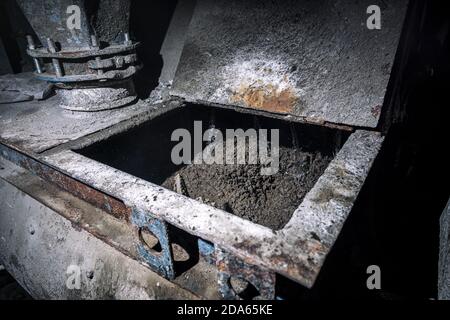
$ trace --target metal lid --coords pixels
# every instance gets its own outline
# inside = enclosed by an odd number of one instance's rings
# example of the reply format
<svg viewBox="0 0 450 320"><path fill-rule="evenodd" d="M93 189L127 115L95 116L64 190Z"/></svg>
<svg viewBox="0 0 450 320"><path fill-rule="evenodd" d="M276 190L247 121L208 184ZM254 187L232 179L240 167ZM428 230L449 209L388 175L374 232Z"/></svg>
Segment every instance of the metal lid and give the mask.
<svg viewBox="0 0 450 320"><path fill-rule="evenodd" d="M171 91L171 95L181 97L191 102L226 105L255 109L274 113L291 115L315 122L326 122L365 127L376 127L378 122L405 16L407 1L382 2L369 0L343 1L324 0L320 1L294 0L282 1L199 0L190 24L183 51ZM369 7L377 2L379 6L381 15L381 29L368 29L366 20L374 13L367 13Z"/></svg>

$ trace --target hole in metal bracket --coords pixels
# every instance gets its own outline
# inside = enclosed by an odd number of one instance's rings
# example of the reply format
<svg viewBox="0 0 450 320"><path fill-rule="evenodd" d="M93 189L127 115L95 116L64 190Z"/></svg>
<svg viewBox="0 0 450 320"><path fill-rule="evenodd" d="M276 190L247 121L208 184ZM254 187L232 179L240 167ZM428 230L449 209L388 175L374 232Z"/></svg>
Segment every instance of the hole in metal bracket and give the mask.
<svg viewBox="0 0 450 320"><path fill-rule="evenodd" d="M172 249L175 263L176 262L184 262L189 260L190 258L190 256L188 252L180 245L176 243L172 243Z"/></svg>
<svg viewBox="0 0 450 320"><path fill-rule="evenodd" d="M257 288L250 282L240 277L236 277L234 276L230 277L229 282L230 287L237 296L244 300L250 300L257 299L257 297L261 295L260 294Z"/></svg>
<svg viewBox="0 0 450 320"><path fill-rule="evenodd" d="M139 238L141 242L145 245L146 249L154 254L159 254L162 252L162 248L160 243L158 239L148 228L144 227L143 227L139 229Z"/></svg>

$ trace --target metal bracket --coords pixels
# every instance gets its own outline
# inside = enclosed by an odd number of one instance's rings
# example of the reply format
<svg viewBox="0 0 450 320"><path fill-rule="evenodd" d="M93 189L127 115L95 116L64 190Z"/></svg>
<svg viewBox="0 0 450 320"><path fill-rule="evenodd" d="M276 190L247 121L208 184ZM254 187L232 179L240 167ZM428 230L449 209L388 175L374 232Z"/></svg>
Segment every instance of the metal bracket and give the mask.
<svg viewBox="0 0 450 320"><path fill-rule="evenodd" d="M215 246L211 242L198 238L198 247L200 256L209 264L214 265L216 264L215 251Z"/></svg>
<svg viewBox="0 0 450 320"><path fill-rule="evenodd" d="M175 277L174 262L171 244L169 237L167 223L161 220L151 217L148 213L144 213L133 208L131 219L131 222L137 227L139 232L144 228L151 232L158 240L161 248L161 252L154 252L150 250L141 237L139 237L140 240L137 246L138 253L142 260L152 268L157 273L168 279L174 279Z"/></svg>
<svg viewBox="0 0 450 320"><path fill-rule="evenodd" d="M232 276L246 281L252 285L258 290L259 294L258 296L253 297L253 299L264 300L271 300L275 299L275 281L276 283L275 273L263 268L253 265L248 264L237 258L231 254L216 246L215 252L216 256L216 264L218 271L218 276L219 290L224 299L231 300L243 300L233 288L231 282Z"/></svg>

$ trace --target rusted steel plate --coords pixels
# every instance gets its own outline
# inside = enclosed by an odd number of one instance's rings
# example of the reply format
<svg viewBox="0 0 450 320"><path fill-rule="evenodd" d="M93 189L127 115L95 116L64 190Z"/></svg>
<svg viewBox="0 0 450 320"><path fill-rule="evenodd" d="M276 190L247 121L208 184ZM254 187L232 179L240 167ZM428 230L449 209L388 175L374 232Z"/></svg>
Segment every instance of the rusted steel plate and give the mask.
<svg viewBox="0 0 450 320"><path fill-rule="evenodd" d="M215 244L251 265L256 265L284 275L309 287L312 286L348 215L381 146L383 139L378 132L358 131L352 134L316 184L310 191L285 228L279 231L275 231L158 186L70 151L64 151L41 158L47 163L68 175L105 193L122 200L126 205L165 221ZM337 188L329 190L334 183Z"/></svg>
<svg viewBox="0 0 450 320"><path fill-rule="evenodd" d="M116 217L120 219L128 220L131 213L131 209L125 206L124 203L118 200L82 183L60 172L49 166L30 157L4 145L0 144L0 156L14 163L19 166L32 172L43 179L55 184L64 190L99 208L104 210Z"/></svg>
<svg viewBox="0 0 450 320"><path fill-rule="evenodd" d="M340 1L325 0L317 1L298 0L282 1L199 0L193 16L171 93L192 102L218 104L249 108L280 114L288 114L315 122L328 122L355 126L376 127L378 122L406 11L407 1L374 1L370 0ZM381 10L381 30L369 30L366 25L367 9L371 5L378 5Z"/></svg>

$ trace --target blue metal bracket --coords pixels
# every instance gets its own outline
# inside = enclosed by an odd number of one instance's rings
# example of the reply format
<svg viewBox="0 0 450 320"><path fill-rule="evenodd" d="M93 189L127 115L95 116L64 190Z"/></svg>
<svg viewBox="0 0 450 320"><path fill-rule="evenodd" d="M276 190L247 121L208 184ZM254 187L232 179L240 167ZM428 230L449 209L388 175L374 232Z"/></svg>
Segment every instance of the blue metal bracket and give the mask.
<svg viewBox="0 0 450 320"><path fill-rule="evenodd" d="M168 232L168 227L166 222L153 217L149 214L133 209L131 219L132 223L141 230L144 228L148 229L158 240L161 247L161 252L156 252L150 251L147 245L141 240L138 244L137 249L141 259L153 269L157 273L168 279L174 279L175 277L173 254Z"/></svg>
<svg viewBox="0 0 450 320"><path fill-rule="evenodd" d="M215 246L211 242L198 238L198 247L200 256L202 256L204 260L208 263L212 265L215 265Z"/></svg>

